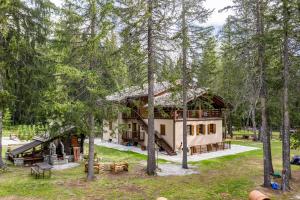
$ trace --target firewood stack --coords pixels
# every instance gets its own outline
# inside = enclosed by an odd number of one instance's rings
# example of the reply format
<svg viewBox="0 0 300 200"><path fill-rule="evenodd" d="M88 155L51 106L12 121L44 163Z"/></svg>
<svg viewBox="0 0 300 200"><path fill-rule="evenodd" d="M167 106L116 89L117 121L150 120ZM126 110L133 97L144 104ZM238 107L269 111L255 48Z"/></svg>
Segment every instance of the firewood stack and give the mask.
<svg viewBox="0 0 300 200"><path fill-rule="evenodd" d="M128 163L126 162L117 162L119 163L115 163L111 164L111 171L114 173L116 173L124 171L128 171Z"/></svg>

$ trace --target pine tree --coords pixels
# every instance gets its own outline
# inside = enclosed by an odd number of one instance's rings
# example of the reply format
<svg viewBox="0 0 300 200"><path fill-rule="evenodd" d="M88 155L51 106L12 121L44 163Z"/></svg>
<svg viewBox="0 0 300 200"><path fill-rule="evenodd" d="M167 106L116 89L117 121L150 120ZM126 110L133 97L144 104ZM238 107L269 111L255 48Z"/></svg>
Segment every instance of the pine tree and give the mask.
<svg viewBox="0 0 300 200"><path fill-rule="evenodd" d="M188 168L187 161L187 153L188 151L187 142L187 91L191 82L190 80L193 78L192 71L192 64L188 61L200 57L199 53L202 49L201 48L201 43L206 39L207 33L210 28L203 26L203 24L207 19L210 13L203 5L204 1L200 0L193 0L189 1L183 0L174 1L174 12L172 13L174 21L175 33L173 37L173 42L179 46L181 54L180 54L182 65L181 69L182 87L182 95L183 101L182 105L183 109L183 153L182 168Z"/></svg>
<svg viewBox="0 0 300 200"><path fill-rule="evenodd" d="M42 101L41 91L48 87L48 82L44 80L50 80L49 75L52 72L45 69L51 61L43 54L47 51L46 44L50 31L51 22L50 21L50 16L55 6L48 0L34 0L30 2L26 1L14 0L16 1L7 1L1 2L0 13L0 64L1 68L0 75L1 106L0 117L0 141L2 139L3 117L3 110L11 106L15 107L13 117L17 122L33 122L39 118L38 114L41 108L39 103ZM0 142L0 165L3 165L2 158L2 146Z"/></svg>
<svg viewBox="0 0 300 200"><path fill-rule="evenodd" d="M155 142L154 119L154 76L158 74L159 68L163 66L167 51L170 51L171 46L166 43L169 41L169 23L170 19L169 10L171 4L169 0L161 1L154 1L150 0L144 1L133 1L119 0L119 14L121 21L124 25L122 32L122 36L125 40L123 44L127 44L126 49L133 49L138 54L130 57L134 58L133 63L137 63L146 69L141 68L141 71L147 71L148 95L148 139L147 150L148 148L147 173L154 176L156 167L155 152ZM143 72L138 79L140 80L144 80ZM138 84L142 86L142 83Z"/></svg>
<svg viewBox="0 0 300 200"><path fill-rule="evenodd" d="M111 60L119 60L114 58L114 52L111 51L109 44L109 35L113 28L112 20L110 17L113 12L113 6L112 1L107 0L99 1L93 0L91 1L84 1L76 2L66 1L64 5L65 9L62 12L62 16L57 27L57 42L54 46L58 48L60 62L57 66L57 73L62 74L63 78L57 77L62 86L57 86L53 91L60 91L61 97L56 103L64 112L55 110L52 112L60 114L55 116L56 120L62 120L62 124L75 124L84 133L89 136L89 156L87 180L94 180L94 150L95 122L101 123L103 118L107 117L105 97L108 93L107 88L114 90L113 80L121 74L112 72L111 68L121 69L122 66L117 66L120 62L111 62ZM99 103L101 103L101 108L99 108Z"/></svg>

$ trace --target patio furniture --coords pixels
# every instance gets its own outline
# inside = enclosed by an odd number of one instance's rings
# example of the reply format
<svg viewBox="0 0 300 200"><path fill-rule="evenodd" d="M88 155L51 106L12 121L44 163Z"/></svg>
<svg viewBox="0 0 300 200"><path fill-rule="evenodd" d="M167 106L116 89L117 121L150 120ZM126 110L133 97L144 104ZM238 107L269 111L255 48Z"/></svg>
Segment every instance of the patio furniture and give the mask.
<svg viewBox="0 0 300 200"><path fill-rule="evenodd" d="M52 166L47 163L36 163L35 166L31 167L31 175L35 175L36 178L38 178L42 176L44 179L45 177L45 175L48 171L48 175L49 179L51 176L51 172Z"/></svg>
<svg viewBox="0 0 300 200"><path fill-rule="evenodd" d="M207 153L208 152L207 147L206 145L201 145L200 148L200 153Z"/></svg>
<svg viewBox="0 0 300 200"><path fill-rule="evenodd" d="M212 144L213 148L214 151L218 151L219 149L218 143L214 143L216 144Z"/></svg>
<svg viewBox="0 0 300 200"><path fill-rule="evenodd" d="M226 149L224 147L224 142L220 142L218 143L219 151L221 149L222 150Z"/></svg>
<svg viewBox="0 0 300 200"><path fill-rule="evenodd" d="M213 151L213 148L211 144L207 144L207 152L209 152Z"/></svg>

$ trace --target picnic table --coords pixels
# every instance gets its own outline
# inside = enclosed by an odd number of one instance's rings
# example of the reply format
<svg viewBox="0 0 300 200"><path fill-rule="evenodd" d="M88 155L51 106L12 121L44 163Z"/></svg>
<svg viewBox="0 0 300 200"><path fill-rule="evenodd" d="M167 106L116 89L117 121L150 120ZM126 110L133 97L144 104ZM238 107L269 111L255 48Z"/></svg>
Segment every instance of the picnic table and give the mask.
<svg viewBox="0 0 300 200"><path fill-rule="evenodd" d="M49 177L51 177L51 172L52 166L47 163L36 163L34 167L31 167L31 174L36 176L36 178L39 178L41 175L44 179L46 173L48 172Z"/></svg>

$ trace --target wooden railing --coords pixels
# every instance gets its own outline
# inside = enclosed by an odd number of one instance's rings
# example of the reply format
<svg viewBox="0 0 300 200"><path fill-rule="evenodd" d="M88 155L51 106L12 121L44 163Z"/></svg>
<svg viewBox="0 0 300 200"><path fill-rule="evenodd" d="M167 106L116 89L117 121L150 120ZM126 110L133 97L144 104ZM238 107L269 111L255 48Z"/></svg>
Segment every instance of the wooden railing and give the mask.
<svg viewBox="0 0 300 200"><path fill-rule="evenodd" d="M207 110L188 110L187 113L187 118L207 118L222 117L222 113L220 109L211 109ZM181 110L177 110L179 111L175 111L175 119L179 119L183 118L183 111Z"/></svg>
<svg viewBox="0 0 300 200"><path fill-rule="evenodd" d="M163 112L158 111L160 110L155 110L154 113L154 118L157 119L173 119L173 116L170 111L169 113ZM134 111L127 113L123 113L122 117L124 118L122 119L137 119L139 116L138 116L136 111ZM142 113L139 113L139 115L144 119L148 118L148 116L146 112Z"/></svg>
<svg viewBox="0 0 300 200"><path fill-rule="evenodd" d="M188 110L187 113L187 118L198 118L196 119L203 118L218 118L222 117L222 111L219 109L207 109L205 110ZM155 110L154 115L155 119L182 119L183 117L183 111L181 110L172 111L172 113L165 113L158 111L160 110ZM123 113L123 119L136 119L139 117L143 117L141 118L145 119L149 117L145 114L142 115L136 112L137 111L133 111L129 113Z"/></svg>

